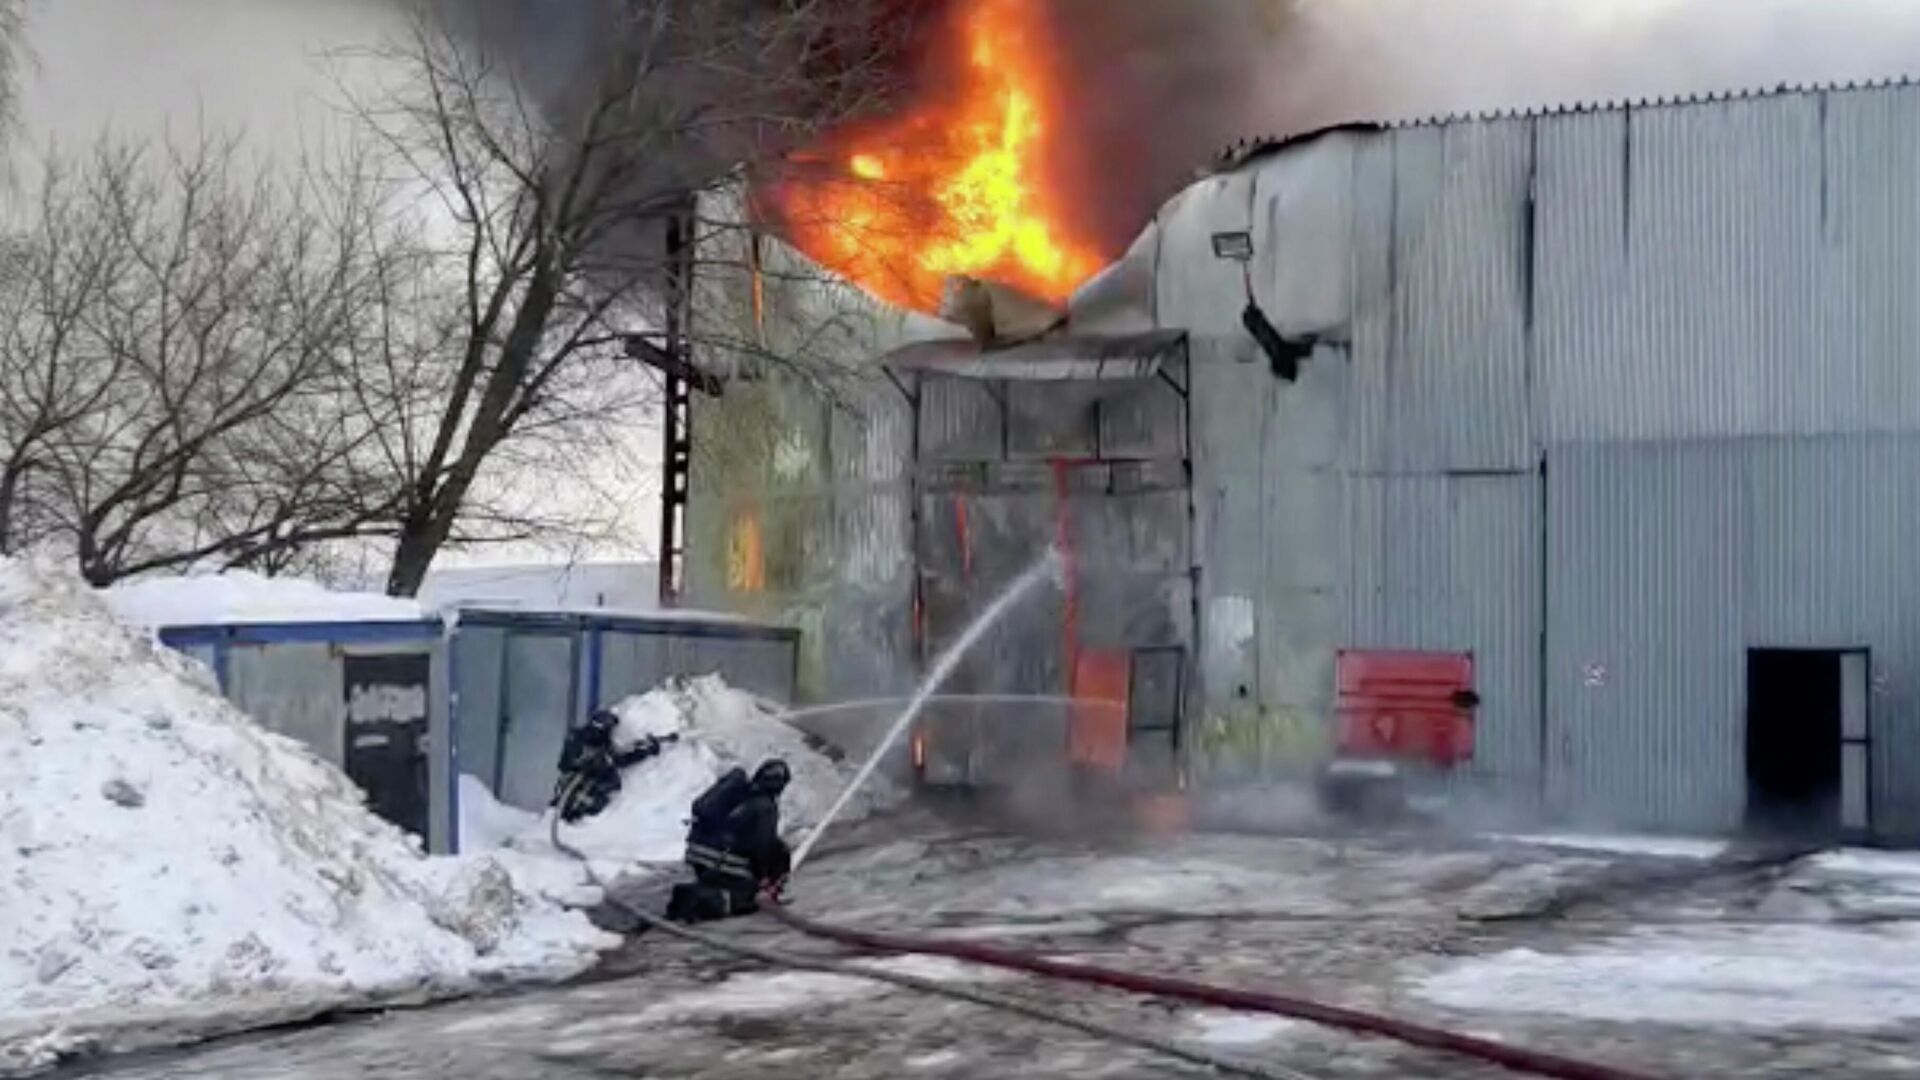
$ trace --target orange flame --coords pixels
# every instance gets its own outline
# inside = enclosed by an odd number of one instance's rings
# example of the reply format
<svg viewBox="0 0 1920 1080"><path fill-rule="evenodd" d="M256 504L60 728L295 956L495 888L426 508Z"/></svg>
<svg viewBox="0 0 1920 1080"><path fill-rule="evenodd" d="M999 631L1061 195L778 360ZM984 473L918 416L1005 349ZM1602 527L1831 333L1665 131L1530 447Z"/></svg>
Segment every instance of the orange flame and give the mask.
<svg viewBox="0 0 1920 1080"><path fill-rule="evenodd" d="M950 99L932 102L852 140L852 149L833 158L822 176L784 185L775 195L793 242L809 256L891 304L936 311L947 276L965 275L1000 281L1050 301L1062 302L1106 262L1092 246L1076 241L1059 220L1053 193L1046 189L1040 163L1052 135L1042 46L1029 0L973 0L963 22L966 41L965 85Z"/></svg>

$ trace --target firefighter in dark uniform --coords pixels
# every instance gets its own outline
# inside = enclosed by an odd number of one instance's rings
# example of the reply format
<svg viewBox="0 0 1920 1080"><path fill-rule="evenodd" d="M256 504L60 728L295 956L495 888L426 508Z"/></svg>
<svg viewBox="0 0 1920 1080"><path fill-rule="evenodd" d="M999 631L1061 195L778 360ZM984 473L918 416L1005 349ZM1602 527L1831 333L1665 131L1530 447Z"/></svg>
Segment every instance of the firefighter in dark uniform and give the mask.
<svg viewBox="0 0 1920 1080"><path fill-rule="evenodd" d="M774 758L762 764L750 778L738 767L720 778L693 805L685 859L694 872L694 882L675 885L666 917L683 922L701 922L752 913L758 909L757 898L762 891L777 895L791 868L791 853L780 836L779 799L791 779L787 763Z"/></svg>
<svg viewBox="0 0 1920 1080"><path fill-rule="evenodd" d="M601 813L622 788L621 770L659 754L664 741L649 735L624 748L616 747L613 739L620 719L610 710L595 711L585 725L568 732L559 761L559 778L551 801L560 811L563 820L570 824ZM579 786L572 798L565 797L577 780Z"/></svg>

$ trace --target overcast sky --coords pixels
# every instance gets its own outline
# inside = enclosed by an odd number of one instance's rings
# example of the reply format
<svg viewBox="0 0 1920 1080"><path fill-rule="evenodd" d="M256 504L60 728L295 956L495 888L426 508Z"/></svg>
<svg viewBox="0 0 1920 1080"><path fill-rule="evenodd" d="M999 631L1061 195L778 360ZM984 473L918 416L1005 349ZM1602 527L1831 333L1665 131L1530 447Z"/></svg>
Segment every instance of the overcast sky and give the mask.
<svg viewBox="0 0 1920 1080"><path fill-rule="evenodd" d="M201 112L218 128L241 128L275 153L295 153L303 142L336 121L326 102L332 88L321 57L332 49L377 43L397 25L391 0L31 0L29 33L35 55L22 87L23 134L36 143L55 135L63 145L86 141L107 127L131 135L194 126Z"/></svg>
<svg viewBox="0 0 1920 1080"><path fill-rule="evenodd" d="M329 53L378 44L401 26L395 0L32 0L30 7L31 66L22 79L21 135L28 148L55 143L72 152L109 130L124 138L158 137L170 130L189 137L204 120L218 131L240 131L263 156L289 158L344 131ZM447 564L651 558L659 528L653 463L659 459L656 428L635 429L626 445L598 448L584 477L541 477L541 498L617 505L626 540L584 548L520 547L447 557ZM18 171L30 169L31 155L23 155Z"/></svg>

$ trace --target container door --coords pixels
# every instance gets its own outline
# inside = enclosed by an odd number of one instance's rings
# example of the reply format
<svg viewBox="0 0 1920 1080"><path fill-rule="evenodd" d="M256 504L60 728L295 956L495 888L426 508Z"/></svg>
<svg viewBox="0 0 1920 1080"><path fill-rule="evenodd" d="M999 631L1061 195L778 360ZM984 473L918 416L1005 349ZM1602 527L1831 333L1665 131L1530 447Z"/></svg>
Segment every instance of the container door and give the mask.
<svg viewBox="0 0 1920 1080"><path fill-rule="evenodd" d="M371 656L346 655L343 660L347 720L345 762L348 776L366 792L370 808L387 820L425 840L429 827L429 696L431 661L427 653Z"/></svg>
<svg viewBox="0 0 1920 1080"><path fill-rule="evenodd" d="M505 804L536 811L548 805L558 774L558 759L575 710L575 640L572 634L509 633L504 651L502 709L499 745L497 794Z"/></svg>

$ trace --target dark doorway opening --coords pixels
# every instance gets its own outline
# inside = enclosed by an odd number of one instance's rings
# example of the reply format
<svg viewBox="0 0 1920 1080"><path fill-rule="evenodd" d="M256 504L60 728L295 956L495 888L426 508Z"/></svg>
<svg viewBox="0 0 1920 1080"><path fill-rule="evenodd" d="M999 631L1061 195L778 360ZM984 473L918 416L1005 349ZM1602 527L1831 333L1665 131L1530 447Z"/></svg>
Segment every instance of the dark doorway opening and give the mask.
<svg viewBox="0 0 1920 1080"><path fill-rule="evenodd" d="M1776 835L1831 836L1842 830L1844 717L1850 705L1842 674L1848 657L1860 655L1838 650L1755 649L1748 652L1746 764L1749 790L1746 823L1750 829Z"/></svg>
<svg viewBox="0 0 1920 1080"><path fill-rule="evenodd" d="M343 660L347 715L345 767L349 777L367 793L369 807L380 816L425 840L429 837L429 707L431 660L425 653L392 655L347 655Z"/></svg>

